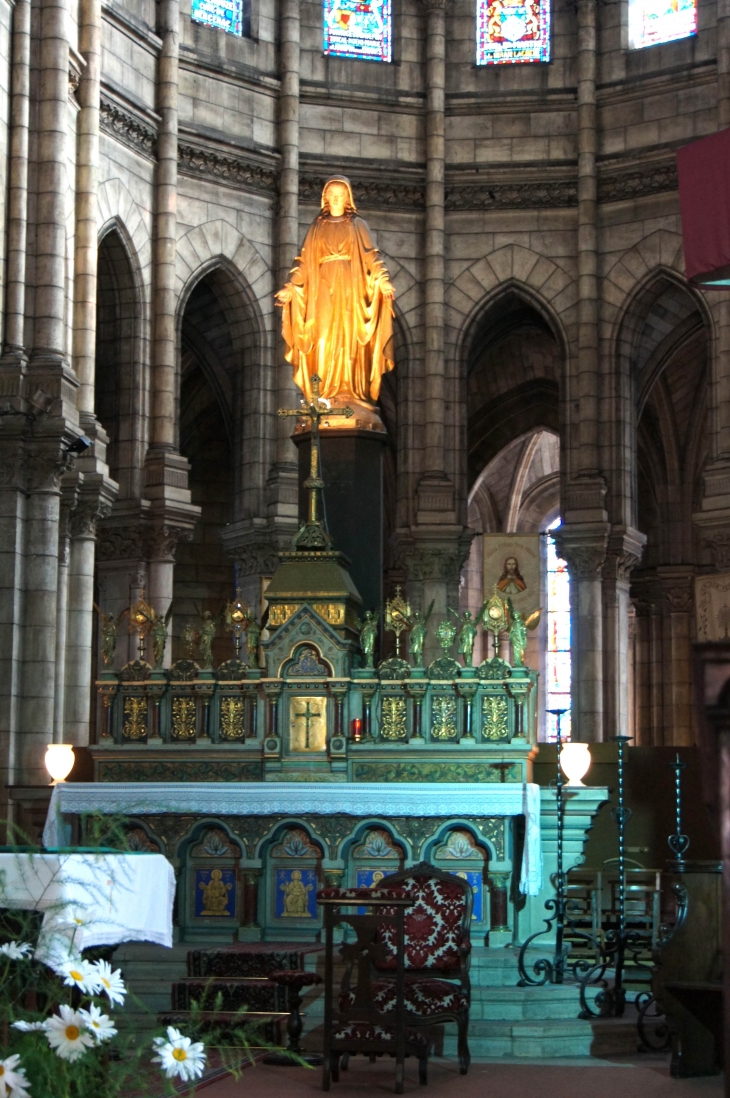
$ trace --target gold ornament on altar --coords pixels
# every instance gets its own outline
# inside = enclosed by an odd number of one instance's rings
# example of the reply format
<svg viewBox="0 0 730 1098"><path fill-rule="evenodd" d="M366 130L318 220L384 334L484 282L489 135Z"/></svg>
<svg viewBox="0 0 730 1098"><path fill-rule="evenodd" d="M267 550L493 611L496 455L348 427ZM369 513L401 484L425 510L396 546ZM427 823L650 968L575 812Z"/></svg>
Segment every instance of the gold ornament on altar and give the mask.
<svg viewBox="0 0 730 1098"><path fill-rule="evenodd" d="M411 609L409 604L402 596L401 587L397 585L394 598L387 601L385 607L385 630L394 633L396 638L396 658L400 658L400 639L402 633L410 628Z"/></svg>
<svg viewBox="0 0 730 1098"><path fill-rule="evenodd" d="M138 643L139 659L144 661L145 649L145 641L148 634L152 631L156 618L155 611L145 599L145 593L143 589L138 600L129 609L129 633L138 635Z"/></svg>
<svg viewBox="0 0 730 1098"><path fill-rule="evenodd" d="M234 635L235 660L240 660L241 639L253 619L251 608L241 600L240 588L237 588L235 598L226 604L224 612L225 618L225 629Z"/></svg>
<svg viewBox="0 0 730 1098"><path fill-rule="evenodd" d="M286 285L276 294L276 302L282 309L282 332L287 347L286 358L293 366L294 380L310 404L313 398L310 378L316 374L322 383L319 395L326 400L345 399L359 404L358 417L367 425L383 430L376 408L383 374L394 368L392 341L394 288L365 221L358 216L349 181L344 177L332 177L325 183L321 198L321 211L311 225Z"/></svg>
<svg viewBox="0 0 730 1098"><path fill-rule="evenodd" d="M480 615L485 629L493 634L496 638L499 634L508 630L510 621L509 606L508 602L500 597L497 591L497 587L495 584L493 594L483 608Z"/></svg>

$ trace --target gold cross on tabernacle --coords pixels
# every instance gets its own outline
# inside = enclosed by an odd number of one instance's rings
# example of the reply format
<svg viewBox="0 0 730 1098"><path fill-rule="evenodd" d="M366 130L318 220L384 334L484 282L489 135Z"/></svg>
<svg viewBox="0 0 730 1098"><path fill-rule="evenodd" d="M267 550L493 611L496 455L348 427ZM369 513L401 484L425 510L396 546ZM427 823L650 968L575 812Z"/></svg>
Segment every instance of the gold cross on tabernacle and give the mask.
<svg viewBox="0 0 730 1098"><path fill-rule="evenodd" d="M315 712L311 711L310 708L311 702L307 699L306 704L305 712L298 715L298 719L305 721L305 749L309 749L310 745L310 728L311 722L314 718L318 718L322 716L321 711Z"/></svg>
<svg viewBox="0 0 730 1098"><path fill-rule="evenodd" d="M321 494L325 484L320 475L320 441L319 434L320 420L335 417L350 418L354 411L348 406L341 408L332 408L327 400L320 396L321 379L315 374L310 377L312 396L310 402L303 397L299 409L278 409L279 417L298 417L310 420L311 430L311 444L310 475L303 485L309 492L307 520L295 539L296 548L315 549L327 548L331 543L331 538L321 524Z"/></svg>

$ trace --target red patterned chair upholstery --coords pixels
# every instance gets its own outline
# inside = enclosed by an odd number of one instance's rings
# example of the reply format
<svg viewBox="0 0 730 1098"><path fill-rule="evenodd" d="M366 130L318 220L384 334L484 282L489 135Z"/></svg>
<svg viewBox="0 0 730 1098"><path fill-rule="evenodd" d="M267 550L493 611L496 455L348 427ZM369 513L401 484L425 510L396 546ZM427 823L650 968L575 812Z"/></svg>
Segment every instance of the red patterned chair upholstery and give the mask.
<svg viewBox="0 0 730 1098"><path fill-rule="evenodd" d="M453 1021L458 1027L458 1055L461 1074L466 1074L469 1066L468 1029L470 998L469 970L471 949L470 932L473 897L471 886L463 878L444 872L424 861L413 867L379 881L378 892L386 897L391 888L396 894L404 890L415 902L405 913L405 999L406 1023L409 1027L428 1026ZM373 985L374 1004L385 1016L395 1005L395 988L392 976L397 962L391 927L383 926L378 935L385 947L385 957L374 961L377 977Z"/></svg>

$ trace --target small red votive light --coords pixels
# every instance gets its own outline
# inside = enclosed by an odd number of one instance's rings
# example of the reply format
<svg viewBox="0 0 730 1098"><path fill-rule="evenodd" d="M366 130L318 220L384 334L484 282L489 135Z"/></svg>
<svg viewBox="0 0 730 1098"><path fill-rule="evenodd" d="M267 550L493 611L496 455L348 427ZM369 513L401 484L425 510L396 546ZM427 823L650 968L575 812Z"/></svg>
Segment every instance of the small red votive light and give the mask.
<svg viewBox="0 0 730 1098"><path fill-rule="evenodd" d="M362 738L362 718L355 718L351 720L351 737L354 742L360 742Z"/></svg>

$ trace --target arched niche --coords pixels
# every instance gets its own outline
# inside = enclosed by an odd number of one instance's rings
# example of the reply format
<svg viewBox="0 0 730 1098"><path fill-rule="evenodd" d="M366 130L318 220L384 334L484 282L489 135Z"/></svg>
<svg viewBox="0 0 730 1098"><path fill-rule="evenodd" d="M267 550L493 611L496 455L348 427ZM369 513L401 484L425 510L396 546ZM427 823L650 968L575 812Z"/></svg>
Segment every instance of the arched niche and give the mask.
<svg viewBox="0 0 730 1098"><path fill-rule="evenodd" d="M239 924L242 920L242 892L241 863L245 856L243 844L220 820L199 822L188 837L179 844L178 851L181 873L178 895L178 915L182 937L186 940L207 939L215 941L231 941L235 939Z"/></svg>
<svg viewBox="0 0 730 1098"><path fill-rule="evenodd" d="M260 853L263 869L263 891L258 903L264 906L267 936L274 940L312 940L321 927L321 917L316 901L316 894L323 882L322 864L323 852L321 844L305 824L294 820L279 825L265 842L261 844Z"/></svg>

